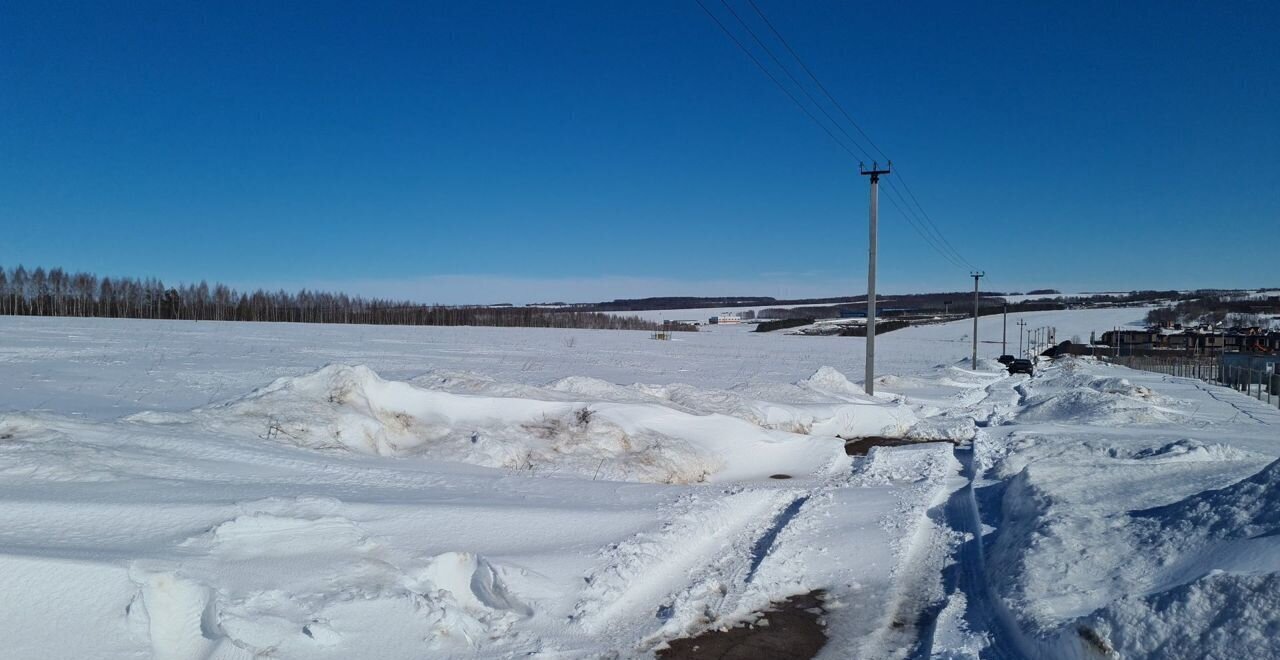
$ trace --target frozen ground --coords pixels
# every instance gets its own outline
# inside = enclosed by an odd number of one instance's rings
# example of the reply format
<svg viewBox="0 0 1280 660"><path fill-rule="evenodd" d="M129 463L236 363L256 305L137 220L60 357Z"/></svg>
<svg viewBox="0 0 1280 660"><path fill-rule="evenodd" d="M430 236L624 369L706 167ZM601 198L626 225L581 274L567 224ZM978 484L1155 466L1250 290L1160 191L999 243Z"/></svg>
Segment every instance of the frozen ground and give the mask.
<svg viewBox="0 0 1280 660"><path fill-rule="evenodd" d="M1280 561L1275 512L1280 414L1230 390L1078 360L1045 367L1034 378L1004 376L989 359L968 370L970 322L907 329L880 337L877 399L861 392L861 339L758 335L730 325L664 342L632 332L196 323L0 318L0 590L0 634L10 658L648 657L670 639L753 618L765 604L824 589L828 643L820 657L1269 657L1275 654ZM1062 339L1139 320L1143 309L1025 313L1029 326L1055 325ZM846 456L840 438L872 435L943 440ZM999 338L1000 318L981 318L982 336Z"/></svg>

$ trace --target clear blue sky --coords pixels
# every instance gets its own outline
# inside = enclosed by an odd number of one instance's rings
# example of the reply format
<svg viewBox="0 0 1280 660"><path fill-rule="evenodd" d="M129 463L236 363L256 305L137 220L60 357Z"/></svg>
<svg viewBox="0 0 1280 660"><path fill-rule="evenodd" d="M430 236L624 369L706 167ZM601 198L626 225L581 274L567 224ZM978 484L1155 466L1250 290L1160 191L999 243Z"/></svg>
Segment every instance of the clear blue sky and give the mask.
<svg viewBox="0 0 1280 660"><path fill-rule="evenodd" d="M867 186L856 165L755 68L691 0L644 2L377 3L261 2L6 2L0 9L0 262L253 286L323 286L437 302L596 299L641 295L814 295L858 292L865 284ZM898 167L938 226L968 260L988 271L991 288L1107 289L1276 285L1280 238L1280 5L1270 2L756 2ZM972 281L929 249L891 207L883 209L881 235L881 291L965 289Z"/></svg>

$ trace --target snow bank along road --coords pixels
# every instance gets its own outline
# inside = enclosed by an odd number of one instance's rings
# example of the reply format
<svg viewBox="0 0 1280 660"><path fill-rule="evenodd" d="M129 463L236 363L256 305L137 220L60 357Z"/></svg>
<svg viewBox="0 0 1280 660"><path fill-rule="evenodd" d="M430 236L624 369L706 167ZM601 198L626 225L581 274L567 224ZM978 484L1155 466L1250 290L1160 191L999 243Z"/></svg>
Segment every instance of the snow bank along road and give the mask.
<svg viewBox="0 0 1280 660"><path fill-rule="evenodd" d="M988 361L975 371L956 365L968 350L966 323L908 329L882 337L885 364L875 399L841 374L860 372L860 340L753 335L731 327L654 343L644 333L450 328L394 328L0 318L0 570L0 631L8 657L246 658L251 657L648 657L670 639L749 620L770 602L822 589L828 642L820 657L1270 657L1276 625L1275 459L1280 422L1274 409L1208 385L1076 360L1044 368L1033 378L1007 377ZM1140 319L1141 309L1026 314L1068 336ZM876 435L942 440L845 456L842 438ZM981 319L986 336L998 336L998 319Z"/></svg>

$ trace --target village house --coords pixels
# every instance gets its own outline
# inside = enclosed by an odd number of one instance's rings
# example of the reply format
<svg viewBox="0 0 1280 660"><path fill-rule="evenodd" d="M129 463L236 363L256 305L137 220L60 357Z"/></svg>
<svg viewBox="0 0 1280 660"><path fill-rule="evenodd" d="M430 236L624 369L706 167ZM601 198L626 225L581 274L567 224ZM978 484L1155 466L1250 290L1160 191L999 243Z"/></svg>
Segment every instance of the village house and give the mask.
<svg viewBox="0 0 1280 660"><path fill-rule="evenodd" d="M1209 328L1188 328L1184 329L1154 328L1139 330L1116 330L1103 332L1100 343L1113 348L1122 353L1129 351L1169 351L1214 354L1225 352L1280 353L1280 332L1256 327L1219 329Z"/></svg>

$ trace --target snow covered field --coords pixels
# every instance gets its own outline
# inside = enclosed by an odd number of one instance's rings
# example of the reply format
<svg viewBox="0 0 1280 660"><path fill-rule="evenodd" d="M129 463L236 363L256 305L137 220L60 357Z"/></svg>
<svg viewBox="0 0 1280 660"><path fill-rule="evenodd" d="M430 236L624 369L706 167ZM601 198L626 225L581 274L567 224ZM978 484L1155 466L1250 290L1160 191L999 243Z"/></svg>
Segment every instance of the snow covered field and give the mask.
<svg viewBox="0 0 1280 660"><path fill-rule="evenodd" d="M9 658L649 657L670 639L753 619L764 606L792 595L824 590L828 642L820 657L1272 657L1280 619L1280 518L1280 413L1229 389L1077 359L1044 365L1034 377L1008 377L989 359L968 370L970 321L901 330L879 337L877 398L867 397L853 375L862 373L862 340L749 333L749 327L723 326L655 342L642 332L158 322L0 317L0 585L0 635ZM1140 321L1143 308L1011 314L1069 337ZM841 437L912 437L939 440L846 456ZM980 318L983 357L999 355L1000 317Z"/></svg>

